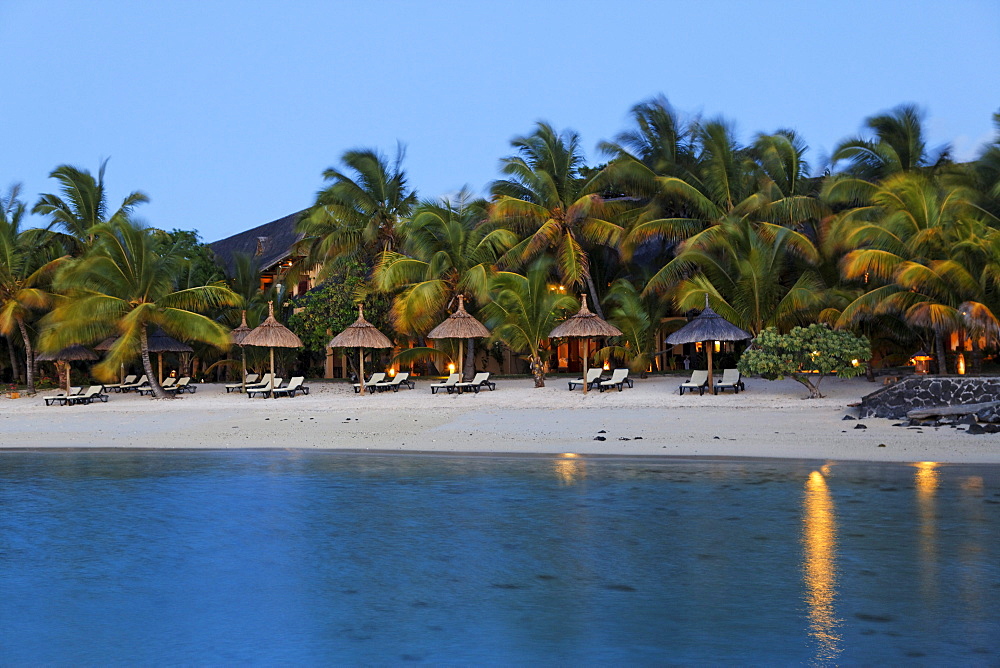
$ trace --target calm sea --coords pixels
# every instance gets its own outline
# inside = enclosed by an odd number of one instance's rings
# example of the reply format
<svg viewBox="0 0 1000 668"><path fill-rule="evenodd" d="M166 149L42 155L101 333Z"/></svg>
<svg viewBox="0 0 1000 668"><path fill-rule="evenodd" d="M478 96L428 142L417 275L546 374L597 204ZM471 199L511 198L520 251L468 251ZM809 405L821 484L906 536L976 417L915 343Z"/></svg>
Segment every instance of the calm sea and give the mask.
<svg viewBox="0 0 1000 668"><path fill-rule="evenodd" d="M242 451L238 452L56 452L0 454L0 665L464 664L657 665L741 664L1000 665L1000 467L783 461L462 457Z"/></svg>

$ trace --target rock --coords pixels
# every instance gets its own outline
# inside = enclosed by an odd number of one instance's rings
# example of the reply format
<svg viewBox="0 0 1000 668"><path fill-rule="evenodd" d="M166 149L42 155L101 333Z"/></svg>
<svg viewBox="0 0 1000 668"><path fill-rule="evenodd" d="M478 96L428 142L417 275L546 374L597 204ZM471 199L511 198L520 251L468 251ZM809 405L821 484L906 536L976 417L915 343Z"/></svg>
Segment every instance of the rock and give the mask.
<svg viewBox="0 0 1000 668"><path fill-rule="evenodd" d="M601 434L603 434L607 433L606 430L600 430L596 433Z"/></svg>
<svg viewBox="0 0 1000 668"><path fill-rule="evenodd" d="M898 427L903 427L908 426L907 424L903 423L896 423L891 426Z"/></svg>
<svg viewBox="0 0 1000 668"><path fill-rule="evenodd" d="M598 441L606 441L606 437L602 436L595 436L593 440Z"/></svg>
<svg viewBox="0 0 1000 668"><path fill-rule="evenodd" d="M982 427L986 432L992 434L996 433L1000 433L1000 425L996 424L987 424Z"/></svg>
<svg viewBox="0 0 1000 668"><path fill-rule="evenodd" d="M984 434L987 433L986 429L977 423L977 424L970 425L966 432L967 434L974 435Z"/></svg>
<svg viewBox="0 0 1000 668"><path fill-rule="evenodd" d="M844 415L842 418L842 420L846 421L847 420L855 420L856 418L852 416L848 415Z"/></svg>
<svg viewBox="0 0 1000 668"><path fill-rule="evenodd" d="M715 437L714 435L713 440L720 440L720 437L716 436Z"/></svg>
<svg viewBox="0 0 1000 668"><path fill-rule="evenodd" d="M859 424L855 426L854 429L867 429L866 425L862 424Z"/></svg>
<svg viewBox="0 0 1000 668"><path fill-rule="evenodd" d="M882 448L886 447L886 444L882 443L881 443L876 446Z"/></svg>
<svg viewBox="0 0 1000 668"><path fill-rule="evenodd" d="M635 440L641 440L644 438L640 436L636 436L632 438Z"/></svg>

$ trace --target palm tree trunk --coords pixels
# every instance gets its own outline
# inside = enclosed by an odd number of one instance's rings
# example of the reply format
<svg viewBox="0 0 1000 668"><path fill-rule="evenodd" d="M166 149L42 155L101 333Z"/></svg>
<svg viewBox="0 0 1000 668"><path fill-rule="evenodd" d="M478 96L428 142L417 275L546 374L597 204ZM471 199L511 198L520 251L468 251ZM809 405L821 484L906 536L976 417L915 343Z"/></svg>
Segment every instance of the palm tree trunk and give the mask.
<svg viewBox="0 0 1000 668"><path fill-rule="evenodd" d="M545 379L544 368L540 356L536 355L530 355L530 367L533 375L536 388L545 387Z"/></svg>
<svg viewBox="0 0 1000 668"><path fill-rule="evenodd" d="M5 335L8 349L10 362L12 373L11 378L14 383L18 382L22 378L14 345L13 340L10 335Z"/></svg>
<svg viewBox="0 0 1000 668"><path fill-rule="evenodd" d="M589 271L585 277L592 304L594 308L594 312L602 319L605 319L601 305L597 294L596 287L591 276L590 276Z"/></svg>
<svg viewBox="0 0 1000 668"><path fill-rule="evenodd" d="M938 375L946 375L948 372L946 364L946 356L943 335L939 332L935 332L935 347L938 365Z"/></svg>
<svg viewBox="0 0 1000 668"><path fill-rule="evenodd" d="M144 370L153 392L154 396L159 399L165 399L172 398L162 388L157 381L157 376L153 369L148 346L148 340L146 327L144 324L140 330L140 335L141 357Z"/></svg>
<svg viewBox="0 0 1000 668"><path fill-rule="evenodd" d="M16 320L23 340L25 351L26 385L26 392L29 394L35 394L34 377L34 358L33 351L27 328L22 318L17 318Z"/></svg>
<svg viewBox="0 0 1000 668"><path fill-rule="evenodd" d="M970 337L972 351L971 352L971 365L973 374L978 375L982 373L982 351L979 345L979 337L977 336Z"/></svg>
<svg viewBox="0 0 1000 668"><path fill-rule="evenodd" d="M474 339L469 337L466 341L466 350L464 364L464 375L462 381L471 380L475 373L475 356Z"/></svg>

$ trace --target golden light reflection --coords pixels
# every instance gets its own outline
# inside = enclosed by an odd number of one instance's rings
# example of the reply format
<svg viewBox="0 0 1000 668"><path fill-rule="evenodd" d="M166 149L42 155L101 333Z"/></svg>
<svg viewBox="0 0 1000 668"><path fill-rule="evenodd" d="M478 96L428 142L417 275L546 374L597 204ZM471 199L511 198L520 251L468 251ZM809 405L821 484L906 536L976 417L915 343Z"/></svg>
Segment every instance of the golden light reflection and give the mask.
<svg viewBox="0 0 1000 668"><path fill-rule="evenodd" d="M937 599L937 547L936 524L936 496L940 483L939 462L916 462L915 483L919 523L919 545L921 584L924 600L929 603Z"/></svg>
<svg viewBox="0 0 1000 668"><path fill-rule="evenodd" d="M561 453L561 459L554 460L554 472L562 485L573 485L582 480L586 477L586 463L577 453Z"/></svg>
<svg viewBox="0 0 1000 668"><path fill-rule="evenodd" d="M835 508L824 476L818 471L813 471L805 483L805 492L803 500L803 531L804 559L803 568L809 619L809 632L816 643L816 662L822 664L834 663L841 650L841 637L837 632L841 622L836 616L834 606L836 595L836 523Z"/></svg>

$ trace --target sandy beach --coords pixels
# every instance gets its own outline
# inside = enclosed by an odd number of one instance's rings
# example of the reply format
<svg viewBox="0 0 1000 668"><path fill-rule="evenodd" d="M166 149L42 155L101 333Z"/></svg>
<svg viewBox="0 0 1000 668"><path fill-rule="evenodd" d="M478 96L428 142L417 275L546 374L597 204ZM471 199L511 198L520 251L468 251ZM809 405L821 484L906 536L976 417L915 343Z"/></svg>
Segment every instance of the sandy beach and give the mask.
<svg viewBox="0 0 1000 668"><path fill-rule="evenodd" d="M677 394L678 377L637 379L634 388L620 392L569 392L563 379L550 379L545 388L534 389L530 380L500 379L495 392L431 395L428 380L417 381L416 389L360 397L344 382L313 382L311 395L287 399L250 399L239 393L227 394L222 385L206 384L179 399L160 401L132 394L111 394L109 402L70 407L45 406L42 398L55 392L46 391L33 398L0 399L0 447L7 449L79 448L192 449L262 448L481 453L516 453L633 456L763 457L874 461L929 461L959 463L1000 463L1000 437L993 435L970 436L955 428L900 428L887 419L842 420L855 412L849 405L877 387L863 379L828 379L823 382L824 400L803 400L803 388L793 381L748 380L746 393L717 395Z"/></svg>

